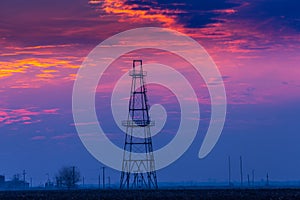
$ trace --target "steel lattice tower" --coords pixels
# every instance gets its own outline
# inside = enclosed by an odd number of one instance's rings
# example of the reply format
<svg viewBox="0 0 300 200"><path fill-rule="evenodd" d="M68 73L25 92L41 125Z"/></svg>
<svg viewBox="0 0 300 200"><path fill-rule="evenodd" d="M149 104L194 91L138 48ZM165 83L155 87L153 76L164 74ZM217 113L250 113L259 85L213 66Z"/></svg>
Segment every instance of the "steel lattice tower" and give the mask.
<svg viewBox="0 0 300 200"><path fill-rule="evenodd" d="M120 181L120 189L136 189L140 188L153 189L158 189L155 167L150 127L154 125L154 122L150 120L149 113L149 108L144 77L146 76L146 72L143 71L142 64L142 60L133 60L133 69L130 73L132 80L130 97L128 119L121 124L126 127L126 132L123 157L121 178ZM139 153L139 155L133 154L135 153Z"/></svg>

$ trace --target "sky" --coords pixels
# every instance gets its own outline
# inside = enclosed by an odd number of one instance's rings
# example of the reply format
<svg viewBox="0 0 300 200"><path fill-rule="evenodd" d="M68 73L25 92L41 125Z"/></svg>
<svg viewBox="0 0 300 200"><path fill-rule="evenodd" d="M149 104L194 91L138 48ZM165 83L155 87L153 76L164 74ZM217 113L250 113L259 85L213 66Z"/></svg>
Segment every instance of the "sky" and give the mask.
<svg viewBox="0 0 300 200"><path fill-rule="evenodd" d="M99 83L96 95L96 107L99 120L112 142L122 147L124 139L122 133L113 120L107 106L110 102L108 95L116 79L131 68L131 60L135 57L142 57L145 62L157 59L168 64L190 77L198 98L199 106L204 112L195 141L182 157L168 167L157 172L159 182L218 182L227 181L227 158L231 155L232 165L232 179L239 182L239 156L243 155L245 175L255 169L256 181L263 181L269 172L270 180L279 181L300 181L300 158L298 160L300 136L300 114L300 72L299 68L300 58L300 2L296 0L255 0L249 1L235 0L187 1L177 0L116 0L77 0L32 0L28 1L16 0L0 1L0 161L0 174L4 174L8 179L25 169L28 177L32 177L34 185L39 185L46 181L47 173L54 177L59 168L66 165L75 165L81 170L86 182L97 183L97 177L103 164L99 162L85 149L78 136L72 116L72 91L77 72L90 51L107 38L126 30L144 27L163 27L178 31L191 37L204 47L216 64L223 78L227 97L227 117L221 137L212 152L204 159L198 159L198 153L208 126L207 120L210 115L209 95L201 77L193 77L188 64L179 58L166 52L147 50L143 52L132 52L119 58L112 64L110 72ZM162 132L153 138L154 148L159 148L171 141L177 128L178 112L178 102L170 90L154 85L149 85L149 100L151 105L162 104L170 115ZM108 168L107 172L116 184L119 180L120 172Z"/></svg>

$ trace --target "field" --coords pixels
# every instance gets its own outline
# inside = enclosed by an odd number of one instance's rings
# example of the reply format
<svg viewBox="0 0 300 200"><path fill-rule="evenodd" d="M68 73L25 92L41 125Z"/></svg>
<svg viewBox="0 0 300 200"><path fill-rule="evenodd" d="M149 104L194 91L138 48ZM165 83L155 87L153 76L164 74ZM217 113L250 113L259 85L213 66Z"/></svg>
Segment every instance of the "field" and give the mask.
<svg viewBox="0 0 300 200"><path fill-rule="evenodd" d="M300 189L238 189L191 189L177 190L174 189L170 190L143 190L139 191L135 190L62 190L41 190L19 191L0 191L0 199L45 199L49 200L60 199L71 199L75 200L79 199L94 200L100 199L98 200L113 199L121 200L132 199L136 200L143 199L162 199L167 200L182 199L217 200L238 200L242 199L249 200L285 200L300 199Z"/></svg>

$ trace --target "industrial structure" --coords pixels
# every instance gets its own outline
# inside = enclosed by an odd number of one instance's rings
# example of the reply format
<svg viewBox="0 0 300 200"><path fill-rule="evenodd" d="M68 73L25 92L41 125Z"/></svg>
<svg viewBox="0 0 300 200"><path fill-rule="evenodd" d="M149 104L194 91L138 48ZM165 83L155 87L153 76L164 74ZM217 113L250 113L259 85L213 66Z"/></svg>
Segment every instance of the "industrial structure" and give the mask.
<svg viewBox="0 0 300 200"><path fill-rule="evenodd" d="M125 138L124 151L120 184L120 189L137 189L141 188L146 189L158 189L155 167L155 162L153 152L152 141L150 127L154 126L154 122L150 120L149 111L149 107L147 95L147 91L144 78L147 73L143 71L142 60L133 60L133 70L129 72L132 79L130 96L128 117L127 120L122 122L122 125L126 127L126 134Z"/></svg>
<svg viewBox="0 0 300 200"><path fill-rule="evenodd" d="M6 179L5 181L5 177L4 175L0 175L0 190L10 189L14 190L12 189L27 189L29 188L29 184L26 180L25 182L25 177L22 181L21 178L21 176L19 174L15 174L12 179L12 180L7 181Z"/></svg>

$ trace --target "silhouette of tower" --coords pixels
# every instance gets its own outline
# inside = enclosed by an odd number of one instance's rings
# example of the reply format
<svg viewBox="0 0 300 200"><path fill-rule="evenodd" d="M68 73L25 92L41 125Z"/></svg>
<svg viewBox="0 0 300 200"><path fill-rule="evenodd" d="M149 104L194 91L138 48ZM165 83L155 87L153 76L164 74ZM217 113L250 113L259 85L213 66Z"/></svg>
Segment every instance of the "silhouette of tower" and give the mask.
<svg viewBox="0 0 300 200"><path fill-rule="evenodd" d="M123 157L121 178L120 181L120 189L136 189L140 188L147 189L157 189L157 182L152 144L152 140L151 136L150 127L154 126L154 122L150 120L149 113L149 108L144 77L146 76L146 72L143 71L142 64L142 60L133 60L133 69L130 73L132 80L129 104L129 111L127 120L122 122L122 125L126 127L126 132Z"/></svg>

